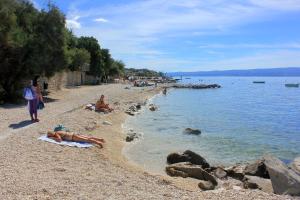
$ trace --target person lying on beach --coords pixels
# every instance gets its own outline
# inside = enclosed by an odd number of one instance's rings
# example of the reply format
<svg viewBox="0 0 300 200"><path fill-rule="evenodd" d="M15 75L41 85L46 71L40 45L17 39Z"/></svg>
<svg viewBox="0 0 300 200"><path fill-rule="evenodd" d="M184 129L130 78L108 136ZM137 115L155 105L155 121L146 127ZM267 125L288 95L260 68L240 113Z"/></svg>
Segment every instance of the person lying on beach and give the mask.
<svg viewBox="0 0 300 200"><path fill-rule="evenodd" d="M48 131L47 133L47 137L52 139L56 141L57 142L65 141L80 142L85 142L99 145L102 149L103 147L104 139L95 137L91 137L89 136L76 134L71 132L61 131L55 131L57 132L52 131Z"/></svg>
<svg viewBox="0 0 300 200"><path fill-rule="evenodd" d="M113 111L113 109L109 107L109 104L105 104L104 99L104 95L101 95L100 99L96 102L95 109L96 111L105 112L109 112Z"/></svg>

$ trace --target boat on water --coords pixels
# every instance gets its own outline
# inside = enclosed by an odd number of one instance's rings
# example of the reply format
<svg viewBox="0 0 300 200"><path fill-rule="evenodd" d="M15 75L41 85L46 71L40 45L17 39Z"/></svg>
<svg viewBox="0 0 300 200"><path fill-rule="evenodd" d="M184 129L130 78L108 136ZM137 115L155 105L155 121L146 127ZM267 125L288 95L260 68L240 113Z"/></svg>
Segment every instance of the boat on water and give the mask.
<svg viewBox="0 0 300 200"><path fill-rule="evenodd" d="M264 84L266 82L264 81L253 81L253 83L258 84Z"/></svg>
<svg viewBox="0 0 300 200"><path fill-rule="evenodd" d="M300 84L298 83L288 83L290 84L285 84L286 87L299 87Z"/></svg>

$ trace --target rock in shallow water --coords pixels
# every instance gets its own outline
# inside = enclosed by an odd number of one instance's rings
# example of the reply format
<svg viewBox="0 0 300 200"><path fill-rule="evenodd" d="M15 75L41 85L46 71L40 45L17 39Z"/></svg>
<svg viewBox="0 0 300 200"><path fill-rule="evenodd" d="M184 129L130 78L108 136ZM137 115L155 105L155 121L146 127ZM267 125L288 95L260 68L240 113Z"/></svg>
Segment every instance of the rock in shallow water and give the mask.
<svg viewBox="0 0 300 200"><path fill-rule="evenodd" d="M126 142L130 142L134 140L135 139L139 138L140 136L141 135L136 133L132 132L134 133L128 133L126 137Z"/></svg>
<svg viewBox="0 0 300 200"><path fill-rule="evenodd" d="M159 108L153 104L150 104L149 106L149 110L151 111L155 111Z"/></svg>
<svg viewBox="0 0 300 200"><path fill-rule="evenodd" d="M184 133L194 135L200 135L201 134L201 130L197 129L187 128L184 130Z"/></svg>

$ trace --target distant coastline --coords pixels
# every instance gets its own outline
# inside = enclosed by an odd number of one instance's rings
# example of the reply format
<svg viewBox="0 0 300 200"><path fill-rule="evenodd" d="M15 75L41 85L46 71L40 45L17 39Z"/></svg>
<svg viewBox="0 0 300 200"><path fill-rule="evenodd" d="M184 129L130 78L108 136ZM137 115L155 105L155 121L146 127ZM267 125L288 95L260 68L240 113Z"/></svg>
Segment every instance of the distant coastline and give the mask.
<svg viewBox="0 0 300 200"><path fill-rule="evenodd" d="M257 69L237 70L225 70L221 71L217 70L213 71L206 71L186 72L167 72L166 74L173 77L176 76L245 76L252 77L250 76L271 77L296 77L300 76L300 67L291 67L287 68L277 68L261 69Z"/></svg>

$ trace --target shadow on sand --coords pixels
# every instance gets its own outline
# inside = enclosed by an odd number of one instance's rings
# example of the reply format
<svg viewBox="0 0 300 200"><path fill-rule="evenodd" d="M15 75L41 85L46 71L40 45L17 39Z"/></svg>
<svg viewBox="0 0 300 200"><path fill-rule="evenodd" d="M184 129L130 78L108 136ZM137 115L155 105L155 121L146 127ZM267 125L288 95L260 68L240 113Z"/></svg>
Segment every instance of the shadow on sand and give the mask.
<svg viewBox="0 0 300 200"><path fill-rule="evenodd" d="M47 97L43 97L44 103L50 103L58 101L60 99L56 99Z"/></svg>
<svg viewBox="0 0 300 200"><path fill-rule="evenodd" d="M14 124L10 124L9 127L10 128L15 129L19 129L25 127L34 123L35 122L33 122L30 120L26 120L22 121L18 123Z"/></svg>
<svg viewBox="0 0 300 200"><path fill-rule="evenodd" d="M9 109L21 108L27 106L28 102L24 100L20 101L19 103L15 104L8 103L1 105L0 104L0 108ZM43 97L44 101L44 103L50 103L58 101L60 99L56 99L47 97Z"/></svg>
<svg viewBox="0 0 300 200"><path fill-rule="evenodd" d="M27 105L27 102L23 101L17 104L12 104L8 103L6 104L0 105L0 108L9 109L19 108L24 107Z"/></svg>

